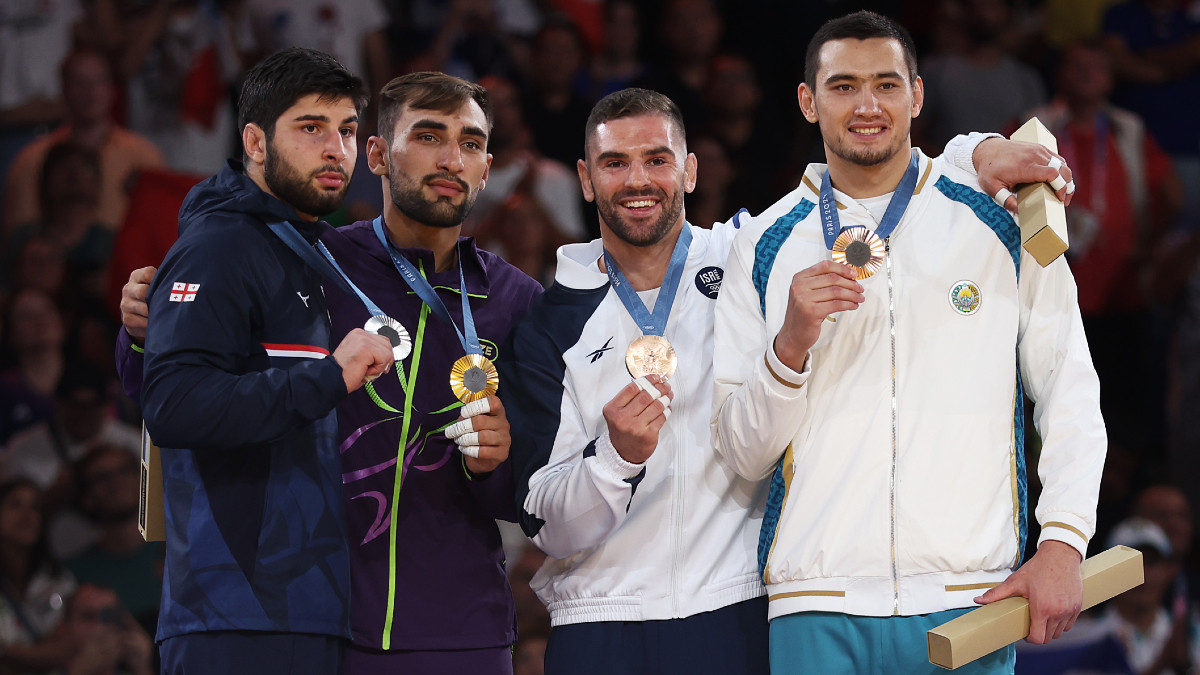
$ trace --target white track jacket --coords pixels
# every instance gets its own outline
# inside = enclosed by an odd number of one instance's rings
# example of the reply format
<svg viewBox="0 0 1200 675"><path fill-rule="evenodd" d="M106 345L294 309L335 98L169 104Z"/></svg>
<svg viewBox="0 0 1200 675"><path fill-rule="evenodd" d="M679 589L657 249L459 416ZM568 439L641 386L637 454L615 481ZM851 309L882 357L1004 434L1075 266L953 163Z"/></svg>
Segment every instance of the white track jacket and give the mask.
<svg viewBox="0 0 1200 675"><path fill-rule="evenodd" d="M825 165L810 165L799 187L740 229L731 252L717 308L713 434L716 452L740 475L751 481L772 478L758 552L770 600L770 617L811 610L875 616L912 615L974 605L971 599L1005 579L1020 559L1026 531L1026 495L1022 389L1035 402L1034 421L1043 443L1037 468L1043 487L1036 511L1042 539L1060 540L1084 553L1094 531L1097 496L1106 446L1097 382L1080 319L1073 276L1062 257L1044 269L1023 252L1015 219L978 190L977 179L940 160L920 156L918 187L900 223L888 238L884 268L863 283L866 302L826 323L802 373L783 366L770 346L782 324L793 274L831 256L823 241L818 205ZM835 191L842 225L876 225L865 207Z"/></svg>

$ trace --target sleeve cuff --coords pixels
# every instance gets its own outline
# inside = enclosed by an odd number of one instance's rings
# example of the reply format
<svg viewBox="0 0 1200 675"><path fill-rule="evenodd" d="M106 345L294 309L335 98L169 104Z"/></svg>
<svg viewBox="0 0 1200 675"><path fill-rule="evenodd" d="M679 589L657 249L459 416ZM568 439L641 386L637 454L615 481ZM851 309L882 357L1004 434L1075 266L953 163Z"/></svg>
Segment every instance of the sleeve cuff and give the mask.
<svg viewBox="0 0 1200 675"><path fill-rule="evenodd" d="M1077 516L1066 513L1055 513L1047 516L1041 527L1041 531L1038 542L1039 547L1044 541L1050 540L1059 541L1073 547L1079 552L1082 558L1086 558L1088 544L1093 528Z"/></svg>
<svg viewBox="0 0 1200 675"><path fill-rule="evenodd" d="M783 363L777 355L774 349L774 339L768 344L765 354L764 363L768 377L768 385L773 393L777 393L784 396L791 396L800 394L810 374L812 357L811 353L807 355L802 370L798 372Z"/></svg>
<svg viewBox="0 0 1200 675"><path fill-rule="evenodd" d="M596 441L596 456L603 470L621 480L631 479L639 475L644 470L644 465L629 462L622 458L612 445L607 428Z"/></svg>
<svg viewBox="0 0 1200 675"><path fill-rule="evenodd" d="M988 133L972 132L966 135L958 135L948 143L944 151L947 159L955 166L973 176L979 176L974 163L973 153L981 142L990 138L1005 138L999 133Z"/></svg>

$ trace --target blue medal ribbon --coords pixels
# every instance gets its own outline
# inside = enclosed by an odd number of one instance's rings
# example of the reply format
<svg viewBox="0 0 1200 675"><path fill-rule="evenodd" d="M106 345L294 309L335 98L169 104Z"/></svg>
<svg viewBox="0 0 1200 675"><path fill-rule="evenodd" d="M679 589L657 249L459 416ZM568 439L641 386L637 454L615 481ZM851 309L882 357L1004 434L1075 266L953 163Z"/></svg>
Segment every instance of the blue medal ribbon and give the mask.
<svg viewBox="0 0 1200 675"><path fill-rule="evenodd" d="M318 255L316 251L288 222L269 223L268 226L282 242L312 268L348 294L357 295L367 308L372 316L387 315L352 282L333 257L324 244L318 241L316 245L325 259Z"/></svg>
<svg viewBox="0 0 1200 675"><path fill-rule="evenodd" d="M462 263L462 256L460 250L458 263L460 278L460 289L464 328L460 331L441 299L428 281L415 266L401 255L392 244L384 229L381 215L373 221L374 230L379 240L388 252L396 269L407 284L428 307L441 319L453 327L466 353L470 354L483 355L483 351L476 331L469 303Z"/></svg>
<svg viewBox="0 0 1200 675"><path fill-rule="evenodd" d="M887 238L900 221L911 199L917 181L919 162L915 149L911 154L910 163L902 179L896 188L885 212L882 221L875 230L875 234L881 239ZM820 208L824 239L827 249L832 250L836 239L843 229L840 224L828 169L827 168L820 191Z"/></svg>
<svg viewBox="0 0 1200 675"><path fill-rule="evenodd" d="M604 251L605 264L610 283L619 298L644 334L663 336L682 274L688 251L693 236L690 225L685 222L675 245L653 312L649 311L629 283L608 251Z"/></svg>

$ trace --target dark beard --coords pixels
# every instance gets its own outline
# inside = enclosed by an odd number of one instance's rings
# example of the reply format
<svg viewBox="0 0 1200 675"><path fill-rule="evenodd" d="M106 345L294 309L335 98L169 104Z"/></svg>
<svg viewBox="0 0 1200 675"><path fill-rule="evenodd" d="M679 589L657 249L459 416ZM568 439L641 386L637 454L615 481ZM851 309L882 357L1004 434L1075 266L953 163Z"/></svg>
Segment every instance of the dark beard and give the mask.
<svg viewBox="0 0 1200 675"><path fill-rule="evenodd" d="M420 223L436 228L451 228L460 226L475 203L478 193L471 191L462 179L444 174L430 174L418 181L414 181L407 176L399 175L395 172L389 172L389 181L391 200L400 212ZM466 197L460 205L453 204L450 197L439 197L431 201L422 194L422 185L426 182L439 179L453 181L463 189Z"/></svg>
<svg viewBox="0 0 1200 675"><path fill-rule="evenodd" d="M682 213L683 203L683 192L682 187L670 201L666 201L666 194L660 190L619 193L609 200L596 202L601 219L618 238L631 245L642 247L654 245L662 240L670 231ZM664 207L659 218L646 233L637 233L628 225L620 214L619 201L630 198L642 196L647 197L657 197L664 202Z"/></svg>
<svg viewBox="0 0 1200 675"><path fill-rule="evenodd" d="M314 216L323 216L337 210L341 205L349 184L349 177L342 167L330 164L315 170L306 177L294 166L283 161L273 147L269 145L264 167L264 179L268 187L277 198L293 207L299 213ZM327 172L338 172L343 176L344 182L340 189L334 191L313 187L310 182L315 175Z"/></svg>

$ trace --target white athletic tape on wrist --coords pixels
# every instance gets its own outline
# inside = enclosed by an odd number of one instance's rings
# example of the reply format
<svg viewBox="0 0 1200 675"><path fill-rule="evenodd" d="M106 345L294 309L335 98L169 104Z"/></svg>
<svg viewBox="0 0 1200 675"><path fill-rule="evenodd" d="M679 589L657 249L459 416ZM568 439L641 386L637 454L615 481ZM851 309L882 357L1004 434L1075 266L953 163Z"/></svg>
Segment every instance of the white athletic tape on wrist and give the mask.
<svg viewBox="0 0 1200 675"><path fill-rule="evenodd" d="M478 458L480 451L480 446L460 446L459 451L464 455L474 458Z"/></svg>
<svg viewBox="0 0 1200 675"><path fill-rule="evenodd" d="M479 432L472 431L464 434L455 439L455 441L460 447L475 446L480 445Z"/></svg>
<svg viewBox="0 0 1200 675"><path fill-rule="evenodd" d="M1049 168L1056 169L1060 169L1063 165L1062 160L1057 157L1051 157L1047 165Z"/></svg>
<svg viewBox="0 0 1200 675"><path fill-rule="evenodd" d="M1066 182L1064 178L1060 174L1050 181L1049 184L1053 190L1057 192L1059 190L1066 186Z"/></svg>
<svg viewBox="0 0 1200 675"><path fill-rule="evenodd" d="M993 197L994 202L1002 208L1006 208L1005 203L1009 197L1013 196L1013 193L1008 189L1002 186L995 194Z"/></svg>
<svg viewBox="0 0 1200 675"><path fill-rule="evenodd" d="M466 418L458 421L446 428L445 433L446 437L452 439L456 439L467 433L474 431L472 418Z"/></svg>
<svg viewBox="0 0 1200 675"><path fill-rule="evenodd" d="M460 411L460 416L464 418L469 418L481 414L486 414L490 412L490 403L489 398L484 398L465 404Z"/></svg>

